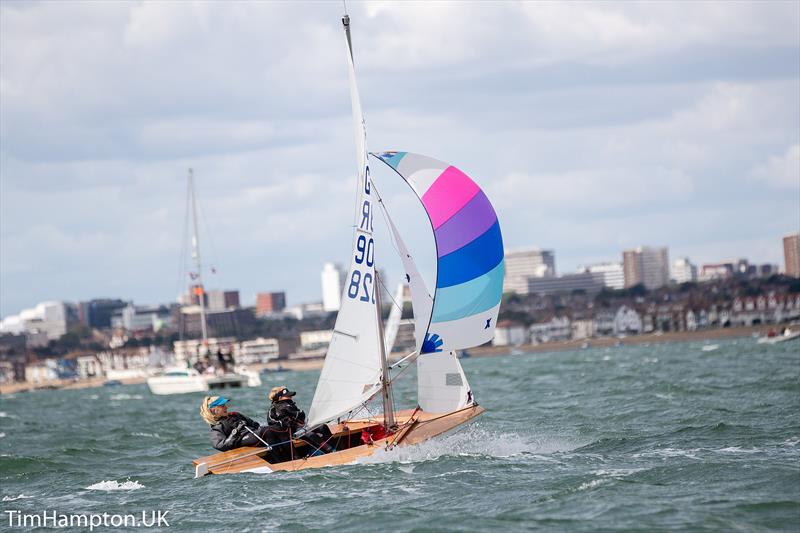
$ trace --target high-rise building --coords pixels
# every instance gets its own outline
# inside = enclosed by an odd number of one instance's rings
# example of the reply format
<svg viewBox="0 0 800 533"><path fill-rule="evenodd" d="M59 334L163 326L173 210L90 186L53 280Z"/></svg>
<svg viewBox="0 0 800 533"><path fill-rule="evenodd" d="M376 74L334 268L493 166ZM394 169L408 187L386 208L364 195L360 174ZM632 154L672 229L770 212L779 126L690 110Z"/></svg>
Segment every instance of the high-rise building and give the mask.
<svg viewBox="0 0 800 533"><path fill-rule="evenodd" d="M571 274L555 277L527 277L527 293L545 295L557 293L571 293L576 291L580 291L590 294L595 294L601 291L605 285L604 281L604 277L603 273L581 272L583 273Z"/></svg>
<svg viewBox="0 0 800 533"><path fill-rule="evenodd" d="M602 274L603 286L613 289L620 289L624 288L624 273L623 264L619 262L608 262L604 263L599 263L578 267L577 273L585 273Z"/></svg>
<svg viewBox="0 0 800 533"><path fill-rule="evenodd" d="M72 319L72 313L69 305L59 301L46 301L38 304L35 308L22 310L18 315L11 315L4 318L0 323L0 333L27 334L40 333L49 340L56 340L66 333Z"/></svg>
<svg viewBox="0 0 800 533"><path fill-rule="evenodd" d="M285 292L270 292L268 293L258 293L256 299L256 316L263 316L282 311L286 306L286 299Z"/></svg>
<svg viewBox="0 0 800 533"><path fill-rule="evenodd" d="M648 289L654 289L667 285L669 281L669 263L667 247L654 247L640 246L635 249L623 251L623 263L625 283L625 287L631 287L641 283Z"/></svg>
<svg viewBox="0 0 800 533"><path fill-rule="evenodd" d="M82 302L78 305L79 319L83 324L91 328L106 329L111 327L111 317L115 312L127 306L127 303L119 299L94 299L87 302Z"/></svg>
<svg viewBox="0 0 800 533"><path fill-rule="evenodd" d="M240 307L240 299L238 290L223 291L221 290L212 290L207 292L207 306L209 310L218 311Z"/></svg>
<svg viewBox="0 0 800 533"><path fill-rule="evenodd" d="M783 238L784 258L785 272L787 276L800 277L800 233L787 235Z"/></svg>
<svg viewBox="0 0 800 533"><path fill-rule="evenodd" d="M701 281L708 281L721 279L725 279L733 277L736 271L735 266L732 262L727 262L723 263L702 264L699 277Z"/></svg>
<svg viewBox="0 0 800 533"><path fill-rule="evenodd" d="M697 267L690 262L689 258L685 257L683 258L679 258L674 261L671 268L671 277L676 283L697 282Z"/></svg>
<svg viewBox="0 0 800 533"><path fill-rule="evenodd" d="M505 255L505 272L503 292L514 292L525 295L528 291L528 278L554 277L556 273L554 252L550 250L541 250L537 248L507 251Z"/></svg>
<svg viewBox="0 0 800 533"><path fill-rule="evenodd" d="M341 299L344 282L345 273L341 265L332 263L326 263L321 273L321 284L323 305L323 309L329 312L334 311L338 311L341 305Z"/></svg>

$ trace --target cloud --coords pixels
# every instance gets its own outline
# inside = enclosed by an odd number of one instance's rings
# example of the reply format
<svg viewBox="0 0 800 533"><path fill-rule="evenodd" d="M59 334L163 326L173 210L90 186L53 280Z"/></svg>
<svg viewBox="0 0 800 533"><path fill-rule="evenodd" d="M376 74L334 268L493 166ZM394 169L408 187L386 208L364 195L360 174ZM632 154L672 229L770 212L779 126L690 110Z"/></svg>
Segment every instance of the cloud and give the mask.
<svg viewBox="0 0 800 533"><path fill-rule="evenodd" d="M205 254L219 269L208 284L241 289L246 302L256 291L286 289L292 302L319 299L319 270L325 261L347 261L352 221L353 143L339 3L187 2L2 2L0 10L0 311L4 315L45 299L121 296L152 303L170 299L186 283L178 268L183 228L187 168L195 169ZM665 243L676 254L709 261L720 255L779 262L780 236L797 226L796 196L784 194L797 180L800 104L800 4L791 2L591 3L537 2L367 2L349 4L359 80L372 149L407 149L456 163L484 187L497 206L507 246L541 245L555 248L561 272L592 259L615 259L622 246ZM388 172L379 186L414 251L424 257L430 243L414 197ZM380 257L392 276L397 274L384 241Z"/></svg>
<svg viewBox="0 0 800 533"><path fill-rule="evenodd" d="M800 190L800 143L789 146L783 155L774 156L770 156L766 162L758 165L752 170L751 176L772 187L783 189Z"/></svg>

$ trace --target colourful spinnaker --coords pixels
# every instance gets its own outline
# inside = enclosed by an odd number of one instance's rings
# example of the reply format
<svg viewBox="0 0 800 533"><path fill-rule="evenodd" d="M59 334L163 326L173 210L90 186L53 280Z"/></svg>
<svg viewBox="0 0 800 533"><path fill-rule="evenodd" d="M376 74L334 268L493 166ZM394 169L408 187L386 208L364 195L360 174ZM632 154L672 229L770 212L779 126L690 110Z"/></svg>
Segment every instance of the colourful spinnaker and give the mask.
<svg viewBox="0 0 800 533"><path fill-rule="evenodd" d="M422 202L432 227L437 250L437 267L436 284L430 318L424 336L418 334L418 348L421 354L462 349L478 346L492 339L502 294L504 270L504 257L502 236L496 214L488 198L473 180L456 167L429 157L407 152L383 152L376 156L391 167L410 185Z"/></svg>

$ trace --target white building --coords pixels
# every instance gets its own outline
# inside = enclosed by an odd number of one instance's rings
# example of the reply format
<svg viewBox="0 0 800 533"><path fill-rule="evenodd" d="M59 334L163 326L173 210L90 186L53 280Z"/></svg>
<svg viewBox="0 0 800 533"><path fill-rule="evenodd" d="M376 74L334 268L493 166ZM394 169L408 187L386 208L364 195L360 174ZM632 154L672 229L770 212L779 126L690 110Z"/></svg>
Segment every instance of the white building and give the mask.
<svg viewBox="0 0 800 533"><path fill-rule="evenodd" d="M318 317L328 315L322 303L309 303L307 304L299 304L285 309L280 313L274 313L265 318L277 319L288 316L294 317L298 320L302 320L308 318Z"/></svg>
<svg viewBox="0 0 800 533"><path fill-rule="evenodd" d="M280 354L280 345L278 339L272 338L265 338L259 337L259 338L240 342L235 357L237 362L246 364L259 363L265 363L271 360L278 358Z"/></svg>
<svg viewBox="0 0 800 533"><path fill-rule="evenodd" d="M648 289L655 289L667 285L670 277L668 251L668 247L655 247L641 246L635 249L623 251L623 264L626 287L631 287L641 283Z"/></svg>
<svg viewBox="0 0 800 533"><path fill-rule="evenodd" d="M698 274L696 265L692 264L686 256L675 260L672 264L670 275L672 279L677 283L696 282Z"/></svg>
<svg viewBox="0 0 800 533"><path fill-rule="evenodd" d="M328 312L334 311L338 311L341 305L341 299L344 282L345 272L340 264L330 263L326 263L321 273L321 282L323 305L323 309Z"/></svg>
<svg viewBox="0 0 800 533"><path fill-rule="evenodd" d="M56 361L52 359L48 359L43 361L25 366L25 381L31 383L39 383L58 379L57 366Z"/></svg>
<svg viewBox="0 0 800 533"><path fill-rule="evenodd" d="M218 350L228 350L235 349L234 345L237 339L231 337L221 337L219 338L209 338L207 341L207 347L202 347L202 339L192 339L175 341L173 345L176 362L180 365L181 362L191 361L195 361L198 356L204 356L215 357ZM217 362L212 359L212 363Z"/></svg>
<svg viewBox="0 0 800 533"><path fill-rule="evenodd" d="M567 317L554 317L549 321L541 323L532 324L529 329L530 338L532 343L544 343L554 341L561 341L570 339L572 334L570 319Z"/></svg>
<svg viewBox="0 0 800 533"><path fill-rule="evenodd" d="M495 346L517 346L527 343L527 338L526 329L524 325L507 320L503 320L497 323L492 344Z"/></svg>
<svg viewBox="0 0 800 533"><path fill-rule="evenodd" d="M7 317L0 322L0 333L20 334L25 333L44 333L49 340L57 340L67 332L68 321L66 304L58 301L49 301L40 303L32 309L25 309L18 315L12 315Z"/></svg>
<svg viewBox="0 0 800 533"><path fill-rule="evenodd" d="M503 292L514 292L520 294L528 294L528 278L552 277L556 274L554 252L550 250L541 250L537 248L505 251L505 272Z"/></svg>
<svg viewBox="0 0 800 533"><path fill-rule="evenodd" d="M613 331L615 335L632 334L638 334L642 332L643 328L643 324L640 316L635 310L623 305L618 309L613 322Z"/></svg>
<svg viewBox="0 0 800 533"><path fill-rule="evenodd" d="M576 340L580 340L593 337L595 332L594 328L595 324L593 319L587 318L585 319L577 319L573 320L571 325L572 333L572 339Z"/></svg>
<svg viewBox="0 0 800 533"><path fill-rule="evenodd" d="M583 291L588 294L593 294L598 293L604 288L603 274L597 273L584 272L576 274L568 274L556 277L527 277L527 293L544 295L558 293L570 293L574 291Z"/></svg>
<svg viewBox="0 0 800 533"><path fill-rule="evenodd" d="M578 274L586 272L592 273L601 274L604 286L613 289L620 289L624 288L624 273L623 264L619 262L608 262L604 263L599 263L581 266L577 270Z"/></svg>
<svg viewBox="0 0 800 533"><path fill-rule="evenodd" d="M331 341L332 340L333 330L319 330L315 331L300 332L300 344L303 350L319 350L327 348Z"/></svg>
<svg viewBox="0 0 800 533"><path fill-rule="evenodd" d="M172 320L171 313L169 309L165 307L136 307L131 301L127 306L114 312L111 317L111 326L115 329L123 329L127 331L138 331L149 330L158 331L162 328L171 324Z"/></svg>

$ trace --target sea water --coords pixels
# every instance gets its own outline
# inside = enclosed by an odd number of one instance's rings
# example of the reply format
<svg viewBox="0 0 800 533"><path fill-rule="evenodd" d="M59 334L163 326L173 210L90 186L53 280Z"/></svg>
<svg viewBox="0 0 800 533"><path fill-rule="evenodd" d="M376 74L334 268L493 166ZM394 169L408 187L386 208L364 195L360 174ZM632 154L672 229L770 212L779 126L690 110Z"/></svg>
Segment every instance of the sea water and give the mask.
<svg viewBox="0 0 800 533"><path fill-rule="evenodd" d="M137 513L165 510L170 531L213 531L396 530L400 531L551 530L798 530L800 513L800 342L760 346L752 338L719 342L719 350L705 351L701 342L611 347L552 353L466 359L461 361L477 399L488 411L476 421L451 434L412 447L380 452L353 465L289 473L193 477L192 458L212 453L207 430L198 413L201 395L152 396L145 385L64 391L43 390L0 397L0 529L7 529L7 511L77 513ZM307 410L319 372L284 372L267 376L261 389L232 390L233 408L259 420L265 420L268 389L283 384L298 391L297 402ZM414 405L414 376L411 370L394 395L399 407Z"/></svg>

